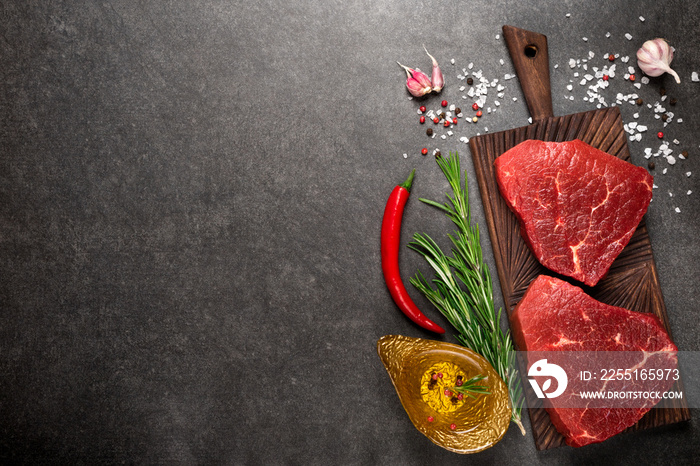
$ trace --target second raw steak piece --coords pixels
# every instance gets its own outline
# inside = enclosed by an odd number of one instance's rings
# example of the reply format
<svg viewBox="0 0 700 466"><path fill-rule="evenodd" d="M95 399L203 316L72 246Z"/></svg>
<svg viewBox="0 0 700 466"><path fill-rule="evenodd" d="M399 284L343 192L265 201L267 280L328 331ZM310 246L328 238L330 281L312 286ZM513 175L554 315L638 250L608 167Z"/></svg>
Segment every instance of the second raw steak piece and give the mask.
<svg viewBox="0 0 700 466"><path fill-rule="evenodd" d="M496 159L495 166L499 189L507 204L519 219L522 235L538 260L547 268L592 286L604 277L615 259L627 244L646 211L652 196L652 178L645 170L595 148L579 140L558 143L533 140L527 140L512 148Z"/></svg>
<svg viewBox="0 0 700 466"><path fill-rule="evenodd" d="M605 304L590 297L580 288L553 277L541 275L532 282L511 316L511 327L518 350L525 353L529 367L535 366L535 372L530 371L527 375L536 375L537 363L556 364L568 374L568 382L562 394L544 400L544 407L557 430L565 437L567 444L576 447L600 442L635 424L647 412L660 401L661 395L670 389L679 376L678 371L677 348L657 317L651 314L644 314ZM596 393L607 398L583 398L582 393ZM587 368L593 376L585 379L579 370Z"/></svg>

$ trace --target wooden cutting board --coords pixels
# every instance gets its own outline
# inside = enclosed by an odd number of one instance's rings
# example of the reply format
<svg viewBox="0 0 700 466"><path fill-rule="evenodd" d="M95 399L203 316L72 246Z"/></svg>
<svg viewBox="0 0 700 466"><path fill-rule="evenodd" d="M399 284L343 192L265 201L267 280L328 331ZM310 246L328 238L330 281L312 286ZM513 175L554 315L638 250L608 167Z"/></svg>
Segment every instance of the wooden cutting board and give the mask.
<svg viewBox="0 0 700 466"><path fill-rule="evenodd" d="M639 312L651 312L659 317L670 335L670 327L644 218L627 246L613 263L607 276L592 288L570 279L556 274L542 266L531 252L520 234L518 221L501 196L497 185L493 163L496 158L519 143L529 139L560 142L577 139L629 162L630 156L619 108L612 107L559 117L553 116L549 71L547 36L509 26L503 26L503 34L533 121L529 126L477 136L470 139L470 146L484 207L504 300L509 316L532 280L540 274L549 274L583 287L586 292L599 301ZM564 445L564 438L553 426L540 401L523 378L523 385L526 396L536 447L541 450ZM691 419L687 401L683 400L666 400L650 411L634 426L626 430L633 431L670 424ZM680 379L671 390L683 390Z"/></svg>

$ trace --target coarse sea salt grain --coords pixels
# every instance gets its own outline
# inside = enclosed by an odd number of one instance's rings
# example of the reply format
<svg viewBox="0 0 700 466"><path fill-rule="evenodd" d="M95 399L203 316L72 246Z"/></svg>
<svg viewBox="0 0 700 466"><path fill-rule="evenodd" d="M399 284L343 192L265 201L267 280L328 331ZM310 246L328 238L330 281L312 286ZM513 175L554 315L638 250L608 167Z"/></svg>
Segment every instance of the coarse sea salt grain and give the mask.
<svg viewBox="0 0 700 466"><path fill-rule="evenodd" d="M691 189L690 191L689 189L687 192L687 195L691 195L692 193Z"/></svg>
<svg viewBox="0 0 700 466"><path fill-rule="evenodd" d="M700 78L698 74L698 72L692 72L691 75L691 81L696 82L700 82Z"/></svg>
<svg viewBox="0 0 700 466"><path fill-rule="evenodd" d="M625 37L628 40L632 40L633 36L631 34L627 33L626 32Z"/></svg>
<svg viewBox="0 0 700 466"><path fill-rule="evenodd" d="M405 152L403 155L403 159L404 157L406 159L408 156L407 152L406 154Z"/></svg>
<svg viewBox="0 0 700 466"><path fill-rule="evenodd" d="M646 19L642 16L639 16L639 20L642 22L646 21L644 20Z"/></svg>
<svg viewBox="0 0 700 466"><path fill-rule="evenodd" d="M675 210L676 213L680 213L681 212L680 208L676 207Z"/></svg>

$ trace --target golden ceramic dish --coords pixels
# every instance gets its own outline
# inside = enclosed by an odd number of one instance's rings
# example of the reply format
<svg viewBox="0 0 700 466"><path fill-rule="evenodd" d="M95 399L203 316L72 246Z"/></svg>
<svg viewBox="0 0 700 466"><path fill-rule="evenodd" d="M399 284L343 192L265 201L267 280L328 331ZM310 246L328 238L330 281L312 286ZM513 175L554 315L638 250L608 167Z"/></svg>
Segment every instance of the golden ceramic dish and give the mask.
<svg viewBox="0 0 700 466"><path fill-rule="evenodd" d="M386 335L377 342L378 353L391 378L401 402L415 427L437 445L454 452L463 454L480 452L496 444L504 435L510 423L511 411L507 387L489 363L480 355L462 346L441 342L396 335ZM477 394L474 399L466 395L459 399L449 388L455 386L457 379L467 380L479 375L486 376L478 384L487 387L488 394Z"/></svg>

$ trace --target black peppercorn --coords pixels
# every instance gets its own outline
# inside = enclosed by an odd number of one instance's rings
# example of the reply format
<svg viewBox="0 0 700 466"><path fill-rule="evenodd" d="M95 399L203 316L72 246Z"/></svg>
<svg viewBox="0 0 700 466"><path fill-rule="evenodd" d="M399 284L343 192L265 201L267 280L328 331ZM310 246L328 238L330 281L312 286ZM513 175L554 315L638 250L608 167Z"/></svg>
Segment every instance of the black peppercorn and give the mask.
<svg viewBox="0 0 700 466"><path fill-rule="evenodd" d="M440 150L436 150L434 156L435 154L436 159L437 158L441 157L441 153Z"/></svg>
<svg viewBox="0 0 700 466"><path fill-rule="evenodd" d="M453 397L452 396L451 401L453 404L457 404L458 400L458 398L457 397Z"/></svg>
<svg viewBox="0 0 700 466"><path fill-rule="evenodd" d="M669 117L668 118L668 114L664 113L661 117L662 121L666 122L667 121Z"/></svg>
<svg viewBox="0 0 700 466"><path fill-rule="evenodd" d="M660 88L660 90L659 91L661 96L662 96L666 95L666 91L665 88Z"/></svg>
<svg viewBox="0 0 700 466"><path fill-rule="evenodd" d="M638 106L641 106L643 104L643 100L641 98L637 98L636 101L635 101Z"/></svg>
<svg viewBox="0 0 700 466"><path fill-rule="evenodd" d="M689 151L685 150L681 152L681 155L685 158L687 159L688 157L688 152Z"/></svg>
<svg viewBox="0 0 700 466"><path fill-rule="evenodd" d="M433 130L432 128L428 128L426 131L426 133L428 136L432 136L433 134Z"/></svg>
<svg viewBox="0 0 700 466"><path fill-rule="evenodd" d="M467 84L469 85L473 85L473 80L470 76L468 79L467 77Z"/></svg>
<svg viewBox="0 0 700 466"><path fill-rule="evenodd" d="M651 170L653 170L655 167L655 163L652 161L651 160L648 164L648 168Z"/></svg>
<svg viewBox="0 0 700 466"><path fill-rule="evenodd" d="M446 114L445 112L441 112L440 115L440 119L444 120L446 118Z"/></svg>
<svg viewBox="0 0 700 466"><path fill-rule="evenodd" d="M455 114L459 115L460 113L461 115L461 108L457 107L456 109L455 107Z"/></svg>
<svg viewBox="0 0 700 466"><path fill-rule="evenodd" d="M675 98L671 98L669 102L669 103L671 106L675 106L677 103L677 99Z"/></svg>

